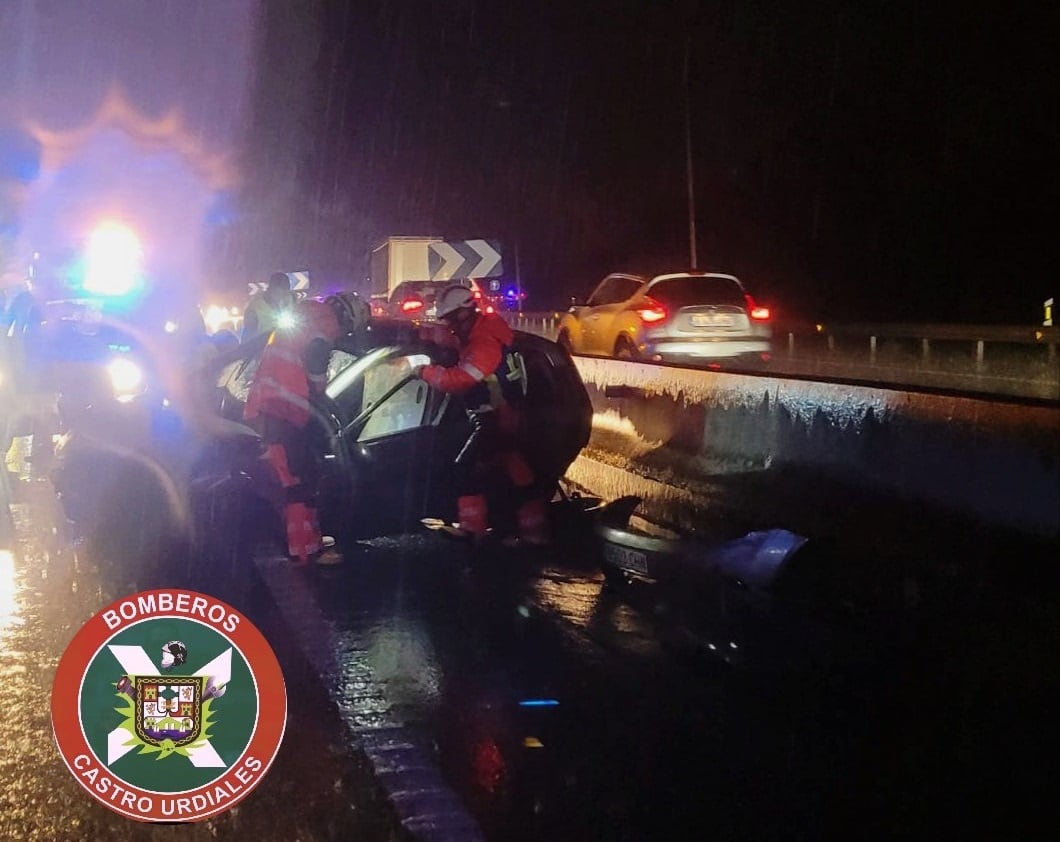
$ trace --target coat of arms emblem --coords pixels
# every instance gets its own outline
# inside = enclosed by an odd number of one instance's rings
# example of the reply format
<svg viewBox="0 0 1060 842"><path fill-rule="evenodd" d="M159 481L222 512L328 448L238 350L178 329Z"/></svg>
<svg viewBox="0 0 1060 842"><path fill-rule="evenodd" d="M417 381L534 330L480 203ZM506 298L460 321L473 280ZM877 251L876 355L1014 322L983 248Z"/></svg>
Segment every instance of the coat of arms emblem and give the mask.
<svg viewBox="0 0 1060 842"><path fill-rule="evenodd" d="M199 677L155 676L149 677L137 676L135 690L135 733L146 744L160 746L167 740L177 747L195 742L201 732L203 680Z"/></svg>

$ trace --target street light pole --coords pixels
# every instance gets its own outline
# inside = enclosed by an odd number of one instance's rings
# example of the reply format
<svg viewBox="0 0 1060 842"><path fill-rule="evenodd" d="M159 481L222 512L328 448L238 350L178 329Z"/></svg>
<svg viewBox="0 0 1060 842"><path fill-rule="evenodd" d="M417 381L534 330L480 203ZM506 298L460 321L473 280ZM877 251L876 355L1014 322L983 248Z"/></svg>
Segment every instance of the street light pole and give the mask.
<svg viewBox="0 0 1060 842"><path fill-rule="evenodd" d="M683 79L684 85L685 119L686 171L686 177L688 197L690 268L694 270L698 268L696 236L693 164L691 126L691 108L689 75L690 53L690 36L686 35L685 44Z"/></svg>

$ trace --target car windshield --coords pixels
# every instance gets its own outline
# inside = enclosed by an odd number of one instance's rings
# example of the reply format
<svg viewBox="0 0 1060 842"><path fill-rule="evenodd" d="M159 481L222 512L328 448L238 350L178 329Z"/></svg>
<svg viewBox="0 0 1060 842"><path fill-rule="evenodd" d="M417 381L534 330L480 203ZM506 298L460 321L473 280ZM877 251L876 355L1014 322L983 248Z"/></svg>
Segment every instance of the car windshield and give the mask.
<svg viewBox="0 0 1060 842"><path fill-rule="evenodd" d="M363 427L356 431L358 440L364 441L388 435L418 426L423 423L427 402L427 387L421 380L413 379L399 386L409 376L411 359L394 346L375 349L359 358L348 357L349 361L328 384L325 391L339 410L342 422L346 424L372 409Z"/></svg>
<svg viewBox="0 0 1060 842"><path fill-rule="evenodd" d="M660 280L652 284L648 290L648 295L671 308L677 308L699 305L727 305L744 306L746 302L743 289L737 282L730 278L715 276L682 276L675 278Z"/></svg>

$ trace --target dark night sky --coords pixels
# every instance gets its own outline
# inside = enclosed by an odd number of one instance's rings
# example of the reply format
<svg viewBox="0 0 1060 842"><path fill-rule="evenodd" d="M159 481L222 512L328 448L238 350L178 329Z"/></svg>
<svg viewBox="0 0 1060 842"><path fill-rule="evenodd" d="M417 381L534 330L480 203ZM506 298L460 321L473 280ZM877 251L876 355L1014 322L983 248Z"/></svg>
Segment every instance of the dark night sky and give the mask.
<svg viewBox="0 0 1060 842"><path fill-rule="evenodd" d="M1047 22L988 7L964 8L958 16L917 2L804 4L778 0L710 3L584 2L576 4L337 0L325 4L310 130L317 148L302 170L304 181L363 220L360 237L423 233L501 238L511 258L518 240L524 283L541 304L587 290L608 270L681 268L689 264L681 71L686 34L691 42L691 101L700 264L736 271L784 312L857 318L1035 321L1054 286L1058 251L1051 228L1057 199L1058 85Z"/></svg>
<svg viewBox="0 0 1060 842"><path fill-rule="evenodd" d="M1057 200L1058 85L1047 22L981 6L954 15L918 2L802 4L781 0L677 4L652 2L490 3L473 0L335 0L323 3L306 126L312 150L300 163L301 181L317 200L354 223L344 251L322 243L313 256L323 269L341 273L365 242L391 233L497 237L504 242L511 267L517 241L524 284L542 306L588 290L604 273L621 269L664 270L689 266L682 73L686 34L691 44L690 84L700 265L733 270L785 313L859 318L1035 322L1043 299L1054 292L1058 252L1052 221Z"/></svg>
<svg viewBox="0 0 1060 842"><path fill-rule="evenodd" d="M209 66L240 56L208 46L201 57L185 50L187 72L164 74L200 127L226 116L243 124L239 213L219 235L218 270L235 284L280 267L308 266L321 278L350 281L364 276L368 247L389 234L495 238L504 242L507 267L514 271L516 248L530 307L556 306L589 290L607 271L681 269L689 265L682 70L686 43L690 45L690 96L700 265L734 271L781 313L817 318L1037 322L1043 299L1055 293L1060 252L1054 232L1060 123L1055 20L1009 5L860 2L773 0L533 3L516 0L262 0L253 97L246 108L220 109ZM50 0L17 7L37 9L36 37L38 50L54 45L45 26L65 20ZM181 57L162 32L150 30L146 56ZM127 64L128 43L106 48L108 73ZM189 7L169 0L157 8L177 21ZM198 2L197 27L210 6Z"/></svg>

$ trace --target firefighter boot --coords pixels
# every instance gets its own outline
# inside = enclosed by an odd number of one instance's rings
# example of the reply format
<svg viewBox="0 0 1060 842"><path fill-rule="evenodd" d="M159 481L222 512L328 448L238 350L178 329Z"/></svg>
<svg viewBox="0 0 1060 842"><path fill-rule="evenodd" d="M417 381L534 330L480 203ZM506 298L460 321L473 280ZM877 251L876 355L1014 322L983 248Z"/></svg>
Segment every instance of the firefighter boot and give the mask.
<svg viewBox="0 0 1060 842"><path fill-rule="evenodd" d="M304 566L321 548L321 543L315 510L303 502L292 502L284 506L289 558L295 566Z"/></svg>
<svg viewBox="0 0 1060 842"><path fill-rule="evenodd" d="M487 501L485 495L466 495L458 498L457 502L459 525L460 531L473 536L485 536L488 532L488 524Z"/></svg>
<svg viewBox="0 0 1060 842"><path fill-rule="evenodd" d="M519 540L526 544L536 546L543 546L551 543L551 531L545 502L538 498L534 498L524 503L518 510L516 514Z"/></svg>

